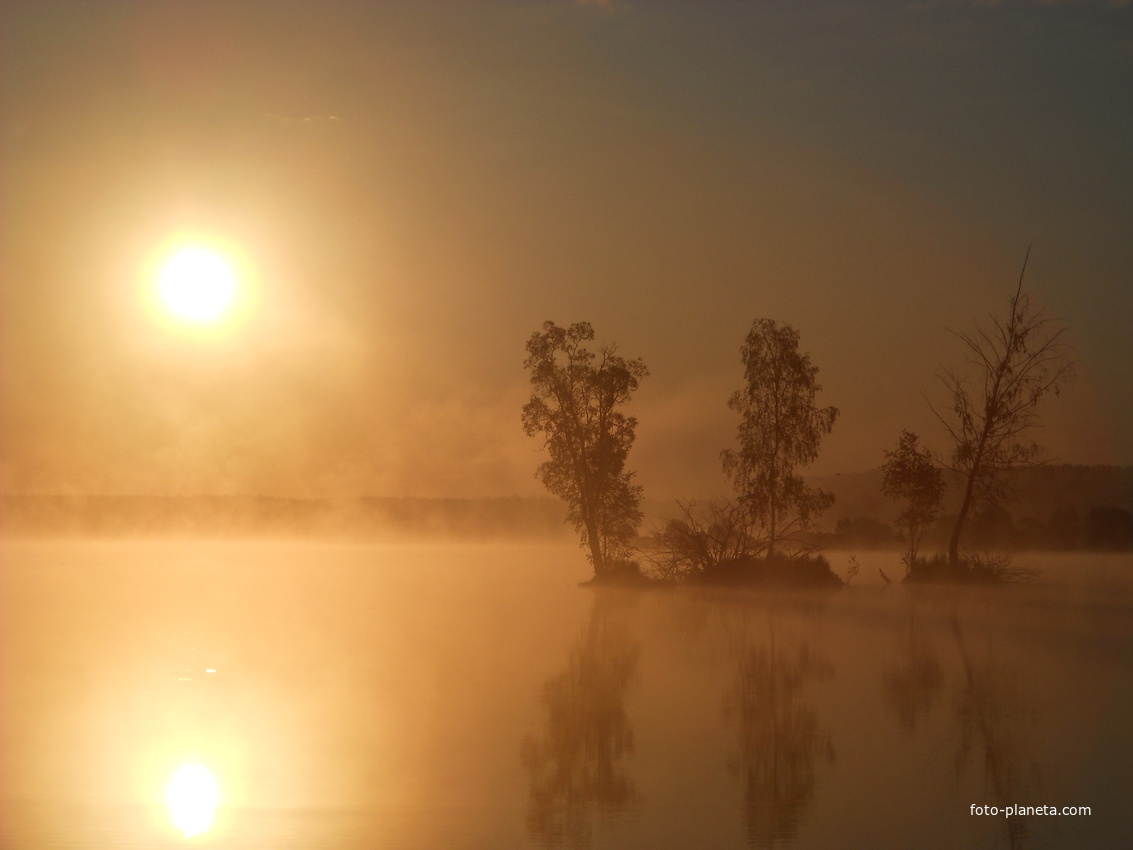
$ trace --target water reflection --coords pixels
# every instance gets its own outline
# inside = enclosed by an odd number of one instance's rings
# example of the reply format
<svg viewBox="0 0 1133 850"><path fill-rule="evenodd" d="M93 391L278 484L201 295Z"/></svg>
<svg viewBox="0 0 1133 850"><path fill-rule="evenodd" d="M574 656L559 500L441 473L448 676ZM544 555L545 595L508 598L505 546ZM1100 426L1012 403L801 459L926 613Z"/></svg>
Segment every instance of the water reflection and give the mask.
<svg viewBox="0 0 1133 850"><path fill-rule="evenodd" d="M175 772L167 788L166 799L174 825L187 839L207 832L212 825L219 798L219 786L207 768L198 764L185 764Z"/></svg>
<svg viewBox="0 0 1133 850"><path fill-rule="evenodd" d="M929 639L917 613L910 609L904 643L899 661L886 667L883 674L884 693L886 704L896 714L901 727L908 733L914 732L919 718L931 710L941 692L943 680L943 667L934 643Z"/></svg>
<svg viewBox="0 0 1133 850"><path fill-rule="evenodd" d="M1000 662L990 653L978 654L970 647L958 617L954 612L951 617L951 627L961 662L961 674L956 703L960 734L956 758L957 773L962 773L973 760L982 764L983 792L991 797L980 802L1001 807L1038 799L1040 771L1028 733L1036 717L1035 701L1026 698L1018 665ZM1003 820L1008 846L1013 849L1025 847L1028 836L1027 820L1022 817L1014 816Z"/></svg>
<svg viewBox="0 0 1133 850"><path fill-rule="evenodd" d="M748 842L760 847L773 847L793 840L815 796L816 765L835 760L830 735L822 729L814 706L804 695L807 684L833 674L830 665L812 653L806 640L786 647L769 619L769 633L765 643L746 647L741 656L734 689L727 703L727 712L735 715L739 725L740 753L736 766L744 781L744 813Z"/></svg>
<svg viewBox="0 0 1133 850"><path fill-rule="evenodd" d="M1007 651L1018 639L1013 633L1008 640L989 630L984 639L973 641L968 633L973 628L962 624L958 599L947 597L939 600L941 607L929 606L927 611L911 602L899 659L883 670L883 696L905 733L916 733L918 723L931 711L947 683L953 691L954 766L957 788L968 787L976 804L1003 807L1039 800L1041 774L1033 732L1039 718L1036 700L1025 685L1026 655ZM987 821L1002 829L1009 848L1024 848L1030 833L1024 817L1000 817ZM946 642L953 644L946 663L942 654ZM968 602L967 614L975 613Z"/></svg>
<svg viewBox="0 0 1133 850"><path fill-rule="evenodd" d="M570 653L566 668L546 682L541 695L547 721L539 739L529 736L522 744L522 760L529 779L528 830L546 846L588 846L593 814L610 815L625 810L638 796L622 761L634 750L634 733L624 706L626 693L636 673L640 648L624 625L625 606L633 601L614 592L597 592L586 627Z"/></svg>
<svg viewBox="0 0 1133 850"><path fill-rule="evenodd" d="M744 847L1120 847L1128 844L1133 757L1127 720L1133 701L1133 560L1067 562L1064 583L1020 589L917 592L852 587L829 597L730 591L600 594L565 586L554 549L532 577L542 549L444 549L234 548L202 577L201 586L227 589L212 596L174 593L152 550L117 544L110 550L44 546L17 557L0 550L0 690L13 695L0 712L0 847L13 850L213 846L274 848L337 847ZM206 765L220 783L221 798L211 829L191 840L176 832L163 796L174 769L185 762ZM1012 819L970 816L970 805L1093 805L1093 817ZM562 550L563 571L578 559L573 545Z"/></svg>

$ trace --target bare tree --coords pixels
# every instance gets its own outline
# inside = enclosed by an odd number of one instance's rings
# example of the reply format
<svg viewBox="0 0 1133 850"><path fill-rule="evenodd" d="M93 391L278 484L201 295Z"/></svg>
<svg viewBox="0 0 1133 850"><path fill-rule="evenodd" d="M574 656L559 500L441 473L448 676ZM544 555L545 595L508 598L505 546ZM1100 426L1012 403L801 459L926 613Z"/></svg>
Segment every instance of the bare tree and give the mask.
<svg viewBox="0 0 1133 850"><path fill-rule="evenodd" d="M809 354L799 353L799 334L792 326L767 319L755 320L741 351L745 372L745 386L732 395L728 406L743 416L738 429L740 448L722 452L723 468L732 481L740 502L766 530L766 557L772 559L777 545L813 527L822 511L833 503L832 495L805 485L797 470L816 459L821 438L830 432L839 411L835 407L817 408L814 398L821 388L816 379L818 368L811 363Z"/></svg>
<svg viewBox="0 0 1133 850"><path fill-rule="evenodd" d="M570 520L576 527L598 578L607 577L629 553L628 542L632 539L643 516L640 507L642 488L632 483L633 473L625 470L627 456L635 437L636 420L620 411L638 387L638 380L649 373L641 359L627 360L617 355L614 346L602 346L596 353L584 345L595 337L590 323L581 322L564 329L549 321L527 341L525 367L530 373L533 394L521 413L524 429L529 436L543 435L550 458L539 465L536 474L548 490L568 503Z"/></svg>
<svg viewBox="0 0 1133 850"><path fill-rule="evenodd" d="M699 505L689 502L676 502L683 516L669 520L651 536L652 550L647 556L657 577L666 582L681 582L699 579L718 571L727 564L753 558L764 550L766 540L757 536L748 511L738 502L722 499Z"/></svg>
<svg viewBox="0 0 1133 850"><path fill-rule="evenodd" d="M883 467L882 494L905 503L897 519L897 525L905 531L908 548L905 556L906 574L913 569L923 533L939 513L945 487L944 476L934 461L930 450L919 448L917 435L905 429L895 450L885 452L887 460Z"/></svg>
<svg viewBox="0 0 1133 850"><path fill-rule="evenodd" d="M951 469L959 475L963 485L962 501L949 544L949 561L953 566L959 564L959 548L964 524L974 504L1002 497L1005 473L1042 464L1041 449L1027 434L1041 422L1036 409L1048 392L1056 394L1072 372L1072 360L1063 338L1066 326L1031 305L1028 295L1022 290L1027 261L1026 257L1006 318L990 316L990 327L978 327L973 334L955 333L966 349L967 364L976 375L971 380L959 370L944 369L939 377L953 399L949 418L934 410L954 442Z"/></svg>

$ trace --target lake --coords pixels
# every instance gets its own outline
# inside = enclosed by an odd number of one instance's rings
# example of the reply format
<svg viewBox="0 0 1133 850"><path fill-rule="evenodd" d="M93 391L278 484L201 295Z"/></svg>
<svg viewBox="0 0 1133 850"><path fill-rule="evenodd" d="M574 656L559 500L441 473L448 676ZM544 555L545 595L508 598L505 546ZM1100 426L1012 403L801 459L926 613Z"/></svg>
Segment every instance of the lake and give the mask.
<svg viewBox="0 0 1133 850"><path fill-rule="evenodd" d="M815 594L694 590L599 590L578 586L589 576L581 550L563 544L382 544L166 541L137 542L3 542L0 549L0 846L8 850L90 847L341 848L1133 847L1133 556L1020 554L1040 575L1028 587L952 590L884 586L877 573L902 574L895 553L859 553L862 571L846 590ZM165 797L172 775L185 764L202 766L215 778L219 798L207 831L189 838L174 823ZM1089 806L1090 814L972 815L972 806ZM831 553L836 570L845 573L847 554Z"/></svg>

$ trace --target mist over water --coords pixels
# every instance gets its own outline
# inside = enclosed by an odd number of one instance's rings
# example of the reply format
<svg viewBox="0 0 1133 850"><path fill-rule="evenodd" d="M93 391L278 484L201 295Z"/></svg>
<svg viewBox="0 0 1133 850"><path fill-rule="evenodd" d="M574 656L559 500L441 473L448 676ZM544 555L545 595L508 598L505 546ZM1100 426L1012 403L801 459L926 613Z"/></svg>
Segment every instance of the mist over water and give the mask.
<svg viewBox="0 0 1133 850"><path fill-rule="evenodd" d="M1133 311L1133 5L1127 0L673 3L597 0L44 3L0 3L0 850L404 848L1133 848L1133 360L1128 353ZM1090 807L1089 815L977 816L975 807Z"/></svg>
<svg viewBox="0 0 1133 850"><path fill-rule="evenodd" d="M829 594L592 589L578 586L589 571L573 544L346 544L164 540L144 542L5 542L0 545L0 845L7 849L184 847L164 802L171 776L185 764L203 764L215 778L220 794L212 826L191 843L217 847L400 847L1120 847L1133 828L1127 803L1133 790L1133 560L1127 555L1035 555L1026 559L1041 575L1031 587L920 591L881 586L876 569L900 575L896 554L858 555L863 570L847 589ZM1011 818L971 816L970 805L1091 806L1091 816ZM844 573L847 555L833 552L831 563Z"/></svg>

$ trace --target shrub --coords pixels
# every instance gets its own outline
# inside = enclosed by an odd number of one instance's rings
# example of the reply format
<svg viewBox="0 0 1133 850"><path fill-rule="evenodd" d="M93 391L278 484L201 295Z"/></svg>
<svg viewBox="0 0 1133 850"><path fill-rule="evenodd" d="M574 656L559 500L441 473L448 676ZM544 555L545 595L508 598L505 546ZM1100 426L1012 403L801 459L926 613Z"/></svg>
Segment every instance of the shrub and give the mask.
<svg viewBox="0 0 1133 850"><path fill-rule="evenodd" d="M649 556L653 574L658 580L669 583L681 583L698 580L707 572L716 569L720 564L754 557L764 551L767 542L753 533L750 515L742 505L728 500L715 500L699 506L692 503L677 502L682 514L681 518L671 519L651 537L651 552Z"/></svg>

